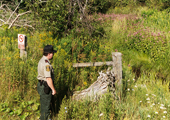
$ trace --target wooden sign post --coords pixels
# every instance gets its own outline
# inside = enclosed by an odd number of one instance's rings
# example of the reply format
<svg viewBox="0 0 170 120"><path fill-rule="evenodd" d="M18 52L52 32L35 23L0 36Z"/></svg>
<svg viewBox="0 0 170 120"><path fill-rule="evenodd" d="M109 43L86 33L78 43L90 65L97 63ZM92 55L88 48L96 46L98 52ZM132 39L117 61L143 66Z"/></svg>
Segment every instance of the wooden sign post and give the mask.
<svg viewBox="0 0 170 120"><path fill-rule="evenodd" d="M24 57L27 58L26 46L27 42L27 37L26 36L22 34L18 34L18 47L20 50L20 58L22 58L23 60Z"/></svg>

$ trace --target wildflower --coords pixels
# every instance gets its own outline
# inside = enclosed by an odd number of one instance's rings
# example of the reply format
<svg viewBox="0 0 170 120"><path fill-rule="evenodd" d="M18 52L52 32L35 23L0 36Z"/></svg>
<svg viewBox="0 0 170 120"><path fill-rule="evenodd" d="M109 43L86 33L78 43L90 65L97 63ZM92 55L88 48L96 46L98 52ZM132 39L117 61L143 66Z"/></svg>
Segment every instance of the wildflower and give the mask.
<svg viewBox="0 0 170 120"><path fill-rule="evenodd" d="M148 94L145 95L148 96Z"/></svg>
<svg viewBox="0 0 170 120"><path fill-rule="evenodd" d="M166 114L168 112L166 111L162 112Z"/></svg>
<svg viewBox="0 0 170 120"><path fill-rule="evenodd" d="M137 88L137 85L134 86Z"/></svg>
<svg viewBox="0 0 170 120"><path fill-rule="evenodd" d="M130 91L129 87L127 90Z"/></svg>
<svg viewBox="0 0 170 120"><path fill-rule="evenodd" d="M67 107L63 108L66 109L67 109Z"/></svg>
<svg viewBox="0 0 170 120"><path fill-rule="evenodd" d="M165 118L165 116L162 117Z"/></svg>
<svg viewBox="0 0 170 120"><path fill-rule="evenodd" d="M140 103L142 102L141 100Z"/></svg>
<svg viewBox="0 0 170 120"><path fill-rule="evenodd" d="M155 112L155 114L158 114L158 112Z"/></svg>
<svg viewBox="0 0 170 120"><path fill-rule="evenodd" d="M164 106L162 103L161 106Z"/></svg>
<svg viewBox="0 0 170 120"><path fill-rule="evenodd" d="M64 112L67 113L67 110Z"/></svg>
<svg viewBox="0 0 170 120"><path fill-rule="evenodd" d="M135 80L134 77L133 80Z"/></svg>
<svg viewBox="0 0 170 120"><path fill-rule="evenodd" d="M150 101L146 102L149 103L150 103Z"/></svg>
<svg viewBox="0 0 170 120"><path fill-rule="evenodd" d="M156 103L151 104L154 106L155 104Z"/></svg>
<svg viewBox="0 0 170 120"><path fill-rule="evenodd" d="M150 118L151 116L150 115L146 116Z"/></svg>
<svg viewBox="0 0 170 120"><path fill-rule="evenodd" d="M161 106L160 109L167 109L165 107Z"/></svg>
<svg viewBox="0 0 170 120"><path fill-rule="evenodd" d="M65 42L64 45L65 46L68 44Z"/></svg>
<svg viewBox="0 0 170 120"><path fill-rule="evenodd" d="M103 116L103 113L102 113L98 116Z"/></svg>
<svg viewBox="0 0 170 120"><path fill-rule="evenodd" d="M134 91L134 89L131 90Z"/></svg>
<svg viewBox="0 0 170 120"><path fill-rule="evenodd" d="M129 82L131 80L126 80Z"/></svg>
<svg viewBox="0 0 170 120"><path fill-rule="evenodd" d="M149 96L146 100L150 100Z"/></svg>
<svg viewBox="0 0 170 120"><path fill-rule="evenodd" d="M86 87L87 83L87 82L83 82L83 83Z"/></svg>
<svg viewBox="0 0 170 120"><path fill-rule="evenodd" d="M153 94L151 95L155 96L157 95Z"/></svg>

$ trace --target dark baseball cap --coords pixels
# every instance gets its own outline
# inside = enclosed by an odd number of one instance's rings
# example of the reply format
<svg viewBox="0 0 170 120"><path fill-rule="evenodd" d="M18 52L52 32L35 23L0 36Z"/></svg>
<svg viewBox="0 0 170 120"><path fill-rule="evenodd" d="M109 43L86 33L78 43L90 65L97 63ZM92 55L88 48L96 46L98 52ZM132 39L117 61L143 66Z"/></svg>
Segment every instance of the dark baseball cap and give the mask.
<svg viewBox="0 0 170 120"><path fill-rule="evenodd" d="M53 51L53 46L51 45L47 45L45 46L43 51L45 52L43 53L56 53L58 51L54 50Z"/></svg>

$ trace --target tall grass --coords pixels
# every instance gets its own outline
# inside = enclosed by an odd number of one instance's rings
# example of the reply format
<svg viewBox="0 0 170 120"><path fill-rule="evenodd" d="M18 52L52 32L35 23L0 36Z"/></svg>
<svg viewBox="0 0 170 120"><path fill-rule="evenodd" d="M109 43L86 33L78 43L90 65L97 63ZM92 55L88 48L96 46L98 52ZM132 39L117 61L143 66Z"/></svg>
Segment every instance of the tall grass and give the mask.
<svg viewBox="0 0 170 120"><path fill-rule="evenodd" d="M105 28L106 33L103 38L91 38L82 36L78 37L71 35L61 39L53 38L53 33L44 31L40 33L36 32L32 35L21 29L14 28L8 31L5 25L0 32L0 43L1 47L0 52L0 66L1 71L0 75L1 79L0 86L1 86L0 97L0 111L1 119L37 119L39 116L39 96L36 90L37 78L37 65L39 60L42 56L43 47L48 44L52 44L57 50L52 62L55 71L55 81L54 81L57 92L57 94L54 98L54 114L53 119L57 119L61 120L66 119L92 119L96 120L101 119L122 119L126 120L131 119L169 119L170 117L168 114L170 105L169 101L170 99L168 95L169 69L167 65L169 62L169 28L167 27L169 18L164 12L155 11L145 8L140 11L139 16L135 15L116 15L112 18L108 14L109 19L104 20L103 24ZM108 61L112 60L111 55L111 51L117 51L122 53L123 73L123 80L122 95L121 99L114 97L110 94L105 95L95 102L87 100L77 101L73 101L70 97L74 91L81 90L86 88L97 79L99 71L107 69L107 66L84 68L73 68L71 63L80 62L91 62ZM23 60L19 57L19 51L17 43L17 34L26 34L28 40L27 53L28 54L27 59Z"/></svg>

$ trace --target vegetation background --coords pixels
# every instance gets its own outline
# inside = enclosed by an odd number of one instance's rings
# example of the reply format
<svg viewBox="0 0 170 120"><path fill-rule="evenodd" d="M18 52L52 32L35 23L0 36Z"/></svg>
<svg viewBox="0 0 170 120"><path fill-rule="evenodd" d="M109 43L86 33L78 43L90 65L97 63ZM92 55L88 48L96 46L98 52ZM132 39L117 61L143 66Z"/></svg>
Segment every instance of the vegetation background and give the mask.
<svg viewBox="0 0 170 120"><path fill-rule="evenodd" d="M169 69L170 57L169 52L170 48L169 44L170 40L170 0L80 0L25 0L1 0L0 7L0 71L0 101L0 119L5 120L35 120L39 118L40 112L39 96L36 90L37 80L37 65L39 60L42 56L43 47L48 44L52 44L57 51L52 61L55 72L55 87L58 94L53 98L54 102L52 118L55 120L72 120L82 119L103 120L107 119L114 120L130 120L137 119L141 120L150 119L170 119L169 77L170 67ZM122 98L115 98L109 93L94 102L87 100L77 101L73 101L71 97L74 91L85 89L96 80L99 75L98 72L107 70L107 66L82 68L73 68L71 64L79 62L112 61L111 52L122 52L123 73ZM17 38L17 34L25 34L28 40L26 49L27 51L27 59L21 59L18 47Z"/></svg>

